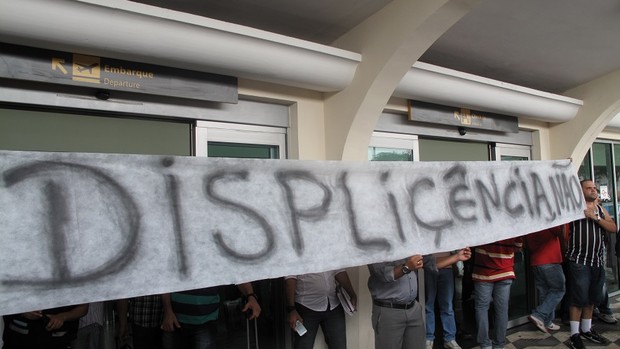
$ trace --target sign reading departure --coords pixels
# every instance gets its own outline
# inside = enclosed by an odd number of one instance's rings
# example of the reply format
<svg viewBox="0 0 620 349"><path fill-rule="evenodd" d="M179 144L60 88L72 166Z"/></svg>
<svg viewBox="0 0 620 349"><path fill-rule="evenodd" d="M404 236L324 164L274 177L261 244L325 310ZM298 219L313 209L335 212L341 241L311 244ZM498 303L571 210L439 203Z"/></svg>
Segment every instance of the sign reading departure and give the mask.
<svg viewBox="0 0 620 349"><path fill-rule="evenodd" d="M516 117L472 110L465 108L458 108L418 101L409 101L409 120L437 124L494 131L516 133L518 132L518 120Z"/></svg>
<svg viewBox="0 0 620 349"><path fill-rule="evenodd" d="M350 267L478 245L525 234L582 218L585 204L576 172L569 161L485 162L370 162L261 160L133 155L0 151L0 265L7 266L0 269L0 314L5 314L72 304L169 292Z"/></svg>
<svg viewBox="0 0 620 349"><path fill-rule="evenodd" d="M74 53L46 50L7 44L0 44L0 77L23 80L79 86L83 86L114 91L123 91L227 103L237 103L238 99L237 84L237 79L233 77L161 66Z"/></svg>

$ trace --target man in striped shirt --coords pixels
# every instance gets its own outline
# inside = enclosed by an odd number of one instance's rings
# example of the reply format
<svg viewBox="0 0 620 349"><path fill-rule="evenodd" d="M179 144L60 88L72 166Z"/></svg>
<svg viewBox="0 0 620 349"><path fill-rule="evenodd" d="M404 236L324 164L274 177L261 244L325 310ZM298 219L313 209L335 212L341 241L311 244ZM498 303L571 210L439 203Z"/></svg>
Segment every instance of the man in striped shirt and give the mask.
<svg viewBox="0 0 620 349"><path fill-rule="evenodd" d="M516 278L514 271L514 253L520 251L522 247L522 238L511 238L480 246L475 248L474 267L471 278L474 282L474 304L478 329L477 340L480 345L481 349L503 349L506 342L506 333L508 318L508 307L512 280ZM489 335L489 325L488 312L491 300L493 300L495 312L494 323L495 338L492 340Z"/></svg>
<svg viewBox="0 0 620 349"><path fill-rule="evenodd" d="M219 316L220 298L219 294L220 286L183 291L167 294L162 294L162 303L164 312L162 324L162 349L216 349L217 321ZM242 312L246 312L249 320L257 319L260 314L261 308L253 291L253 287L251 282L236 285L248 302L242 307Z"/></svg>
<svg viewBox="0 0 620 349"><path fill-rule="evenodd" d="M608 343L607 339L601 336L591 328L594 304L600 304L603 296L603 286L605 281L604 256L605 251L604 240L605 231L612 233L616 232L616 225L607 211L601 206L596 203L598 196L597 188L592 180L583 180L581 184L586 206L584 213L585 218L569 223L569 229L568 246L566 256L568 261L571 296L570 301L569 313L571 333L570 346L575 349L580 349L584 348L581 337L596 343Z"/></svg>

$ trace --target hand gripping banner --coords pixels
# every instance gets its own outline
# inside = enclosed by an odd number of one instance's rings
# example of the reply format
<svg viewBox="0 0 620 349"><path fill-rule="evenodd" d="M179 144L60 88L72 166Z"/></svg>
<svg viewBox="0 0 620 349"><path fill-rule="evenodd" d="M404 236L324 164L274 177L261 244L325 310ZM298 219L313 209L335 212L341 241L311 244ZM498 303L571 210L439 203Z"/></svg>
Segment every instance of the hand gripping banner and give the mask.
<svg viewBox="0 0 620 349"><path fill-rule="evenodd" d="M582 218L585 204L576 172L569 161L484 162L366 162L231 159L161 156L0 151L0 315L72 304L161 293L349 267L477 245L529 233Z"/></svg>

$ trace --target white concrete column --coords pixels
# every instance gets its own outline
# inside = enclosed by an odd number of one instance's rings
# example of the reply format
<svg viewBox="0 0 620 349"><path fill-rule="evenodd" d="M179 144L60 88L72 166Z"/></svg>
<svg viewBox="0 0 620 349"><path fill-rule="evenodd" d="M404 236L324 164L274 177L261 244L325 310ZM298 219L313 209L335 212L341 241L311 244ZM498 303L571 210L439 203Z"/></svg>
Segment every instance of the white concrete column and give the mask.
<svg viewBox="0 0 620 349"><path fill-rule="evenodd" d="M366 158L366 151L372 132L383 109L402 77L428 48L455 23L481 1L475 0L395 0L336 41L334 46L362 54L362 61L358 66L352 83L342 91L326 98L325 108L326 126L326 158L334 160L343 159L354 160L362 160Z"/></svg>
<svg viewBox="0 0 620 349"><path fill-rule="evenodd" d="M404 75L427 49L455 23L481 1L414 0L395 0L384 8L336 41L333 46L360 53L362 58L351 84L342 91L327 97L325 103L325 130L326 158L330 160L366 160L369 141L381 113ZM354 318L347 319L347 339L349 348L374 349L374 335L371 323L372 301L366 284L369 274L366 266L361 266L349 273L358 295L358 311Z"/></svg>

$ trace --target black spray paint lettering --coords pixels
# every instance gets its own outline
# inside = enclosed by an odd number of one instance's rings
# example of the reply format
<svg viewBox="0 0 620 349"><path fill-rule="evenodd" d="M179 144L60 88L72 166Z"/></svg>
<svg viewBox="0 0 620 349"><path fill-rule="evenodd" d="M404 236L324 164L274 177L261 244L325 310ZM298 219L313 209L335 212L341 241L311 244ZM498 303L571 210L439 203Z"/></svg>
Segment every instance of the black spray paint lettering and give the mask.
<svg viewBox="0 0 620 349"><path fill-rule="evenodd" d="M463 165L459 164L448 170L444 176L444 181L448 182L449 181L454 180L456 184L450 189L448 201L451 214L461 221L466 222L478 221L475 214L470 214L470 216L465 216L464 211L468 211L473 212L476 207L476 202L471 195L470 188L466 184L466 178L467 172Z"/></svg>
<svg viewBox="0 0 620 349"><path fill-rule="evenodd" d="M53 275L49 278L36 278L24 279L12 278L1 280L2 284L10 286L43 287L55 287L81 284L117 273L130 263L134 259L140 228L140 211L128 192L117 182L104 172L89 166L51 161L40 161L13 168L4 172L3 177L6 188L16 187L23 183L35 181L43 184L43 192L50 208L48 216L49 222L50 255L54 256L52 262ZM116 228L124 239L116 254L108 260L103 262L97 267L81 273L73 273L68 263L64 228L68 220L66 196L62 193L68 191L61 184L56 182L54 178L59 178L68 172L75 173L82 177L95 180L100 190L108 194L105 209L100 211L109 213L111 222L116 223Z"/></svg>
<svg viewBox="0 0 620 349"><path fill-rule="evenodd" d="M349 225L356 247L357 247L363 250L384 250L388 251L391 250L391 245L387 239L377 238L363 238L357 223L356 213L354 209L352 192L347 185L348 172L345 171L340 174L338 182L345 195L346 208L349 220Z"/></svg>
<svg viewBox="0 0 620 349"><path fill-rule="evenodd" d="M476 179L474 182L481 199L484 212L484 218L489 222L493 221L491 216L490 207L500 207L500 198L499 191L494 174L491 174L489 183L491 186L490 190L481 179ZM491 205L489 205L489 200L491 201Z"/></svg>
<svg viewBox="0 0 620 349"><path fill-rule="evenodd" d="M273 229L267 220L261 215L250 207L236 201L230 200L223 196L216 193L214 188L220 180L225 183L239 180L248 181L250 171L244 170L233 172L219 171L204 177L204 188L207 199L216 204L238 212L257 222L260 226L264 233L266 242L262 250L254 253L239 253L225 242L221 231L216 231L213 235L217 246L224 255L230 256L239 261L244 262L254 262L263 260L267 258L270 252L274 251L275 245L275 239Z"/></svg>
<svg viewBox="0 0 620 349"><path fill-rule="evenodd" d="M504 208L508 214L514 218L517 218L521 216L525 210L524 206L518 201L518 195L514 201L518 202L514 205L512 205L513 202L513 197L517 194L517 186L518 186L517 182L511 180L508 183L504 191L503 200L504 204Z"/></svg>
<svg viewBox="0 0 620 349"><path fill-rule="evenodd" d="M301 231L300 224L300 220L311 222L315 222L323 218L328 211L332 198L332 193L328 187L317 179L309 171L279 171L274 174L276 179L283 191L287 204L287 208L289 212L293 247L299 257L303 252L304 246L304 242ZM304 209L300 209L295 201L293 186L291 186L291 181L303 181L317 186L323 192L323 199L315 206Z"/></svg>
<svg viewBox="0 0 620 349"><path fill-rule="evenodd" d="M407 241L405 233L403 227L400 215L399 208L395 194L391 191L387 191L387 195L390 208L391 212L394 217L394 221L396 225L399 237L402 243ZM380 182L385 188L389 182L390 176L390 171L385 171L380 176Z"/></svg>
<svg viewBox="0 0 620 349"><path fill-rule="evenodd" d="M434 181L429 177L425 177L418 180L408 187L410 213L415 221L417 221L420 226L435 233L435 243L436 247L440 243L441 235L441 231L454 225L454 220L450 218L440 218L433 222L426 222L420 218L417 207L420 206L424 207L429 204L416 199L418 191L427 189L434 190L436 186ZM438 212L437 216L441 216L443 212Z"/></svg>
<svg viewBox="0 0 620 349"><path fill-rule="evenodd" d="M53 252L54 274L48 279L10 279L1 281L6 285L44 286L77 284L115 273L128 265L135 254L140 228L141 213L128 191L104 171L91 166L49 161L40 161L18 166L3 173L6 188L16 187L21 184L39 183L50 208L48 214L49 245ZM377 198L386 200L397 234L401 241L407 241L407 235L416 231L406 231L398 208L407 207L410 215L422 231L434 232L436 246L441 244L442 232L460 223L476 222L481 214L488 223L492 221L495 214L519 218L528 214L532 217L546 217L549 221L566 211L577 209L584 199L577 178L563 173L555 173L544 179L534 171L522 175L517 168L510 171L511 177L500 186L492 172L486 177L467 181L469 174L464 164L458 163L445 171L439 183L430 177L411 176L404 184L407 189L405 193L395 193L391 186L401 180L389 171L378 172L376 178L383 191ZM281 188L288 213L292 246L299 257L304 251L302 222L312 223L325 219L330 210L341 210L333 205L334 191L340 191L344 199L343 203L349 230L356 248L364 250L392 250L389 234L384 238L369 237L360 224L355 202L356 197L364 194L351 191L354 174L346 171L332 175L338 185L331 189L310 171L282 170L274 172L274 180ZM65 254L67 242L63 233L69 218L67 213L69 209L62 178L67 173L75 173L95 181L106 192L104 210L123 237L122 246L114 256L92 270L80 273L72 272ZM275 231L268 219L255 208L242 202L243 198L226 196L226 185L244 183L252 186L249 169L234 170L222 169L203 176L203 189L206 200L217 206L237 213L259 226L265 240L257 252L240 253L221 230L213 232L213 240L223 257L242 263L262 261L268 258L276 249ZM182 179L166 170L174 165L174 158L163 158L161 163L163 182L165 186L178 259L178 268L181 277L188 277L189 270L183 238ZM295 195L297 181L303 182L305 187L316 187L319 194L317 202L307 207L296 202ZM419 213L428 208L428 203L420 200L421 194L442 198L448 206L448 210L440 210L430 219L425 220ZM438 183L449 186L447 190L437 188Z"/></svg>
<svg viewBox="0 0 620 349"><path fill-rule="evenodd" d="M556 213L551 206L551 205L544 190L542 182L540 178L537 174L533 172L530 175L534 191L533 195L533 199L536 204L536 209L537 209L535 213L538 217L542 217L544 208L548 213L546 221L553 221L556 217ZM545 204L543 209L540 204Z"/></svg>
<svg viewBox="0 0 620 349"><path fill-rule="evenodd" d="M181 277L186 278L189 274L189 270L182 231L183 231L183 224L181 212L178 179L173 174L164 174L165 185L170 198L170 207L173 226L173 232L175 240L176 252L178 267ZM174 163L174 158L171 157L167 157L162 160L162 165L164 168L171 167Z"/></svg>
<svg viewBox="0 0 620 349"><path fill-rule="evenodd" d="M572 210L578 208L582 199L580 187L575 178L571 176L571 184L565 173L554 174L548 177L548 186L553 194L551 199L548 192L544 190L544 185L540 175L533 171L529 173L529 181L525 180L518 167L509 172L513 175L506 183L502 191L498 186L494 174L490 174L488 182L477 179L473 180L474 185L471 189L467 184L467 170L461 163L447 169L442 179L444 184L451 184L447 199L450 215L439 213L434 221L425 221L419 213L418 209L424 209L424 203L416 199L423 192L436 190L436 183L431 177L424 177L417 180L408 187L410 210L411 215L420 227L435 233L435 245L439 246L442 239L442 232L458 223L468 223L477 221L476 209L482 206L482 213L486 221L493 222L492 209L500 215L502 210L511 217L516 219L528 215L532 218L544 217L546 221L552 221L565 210Z"/></svg>

